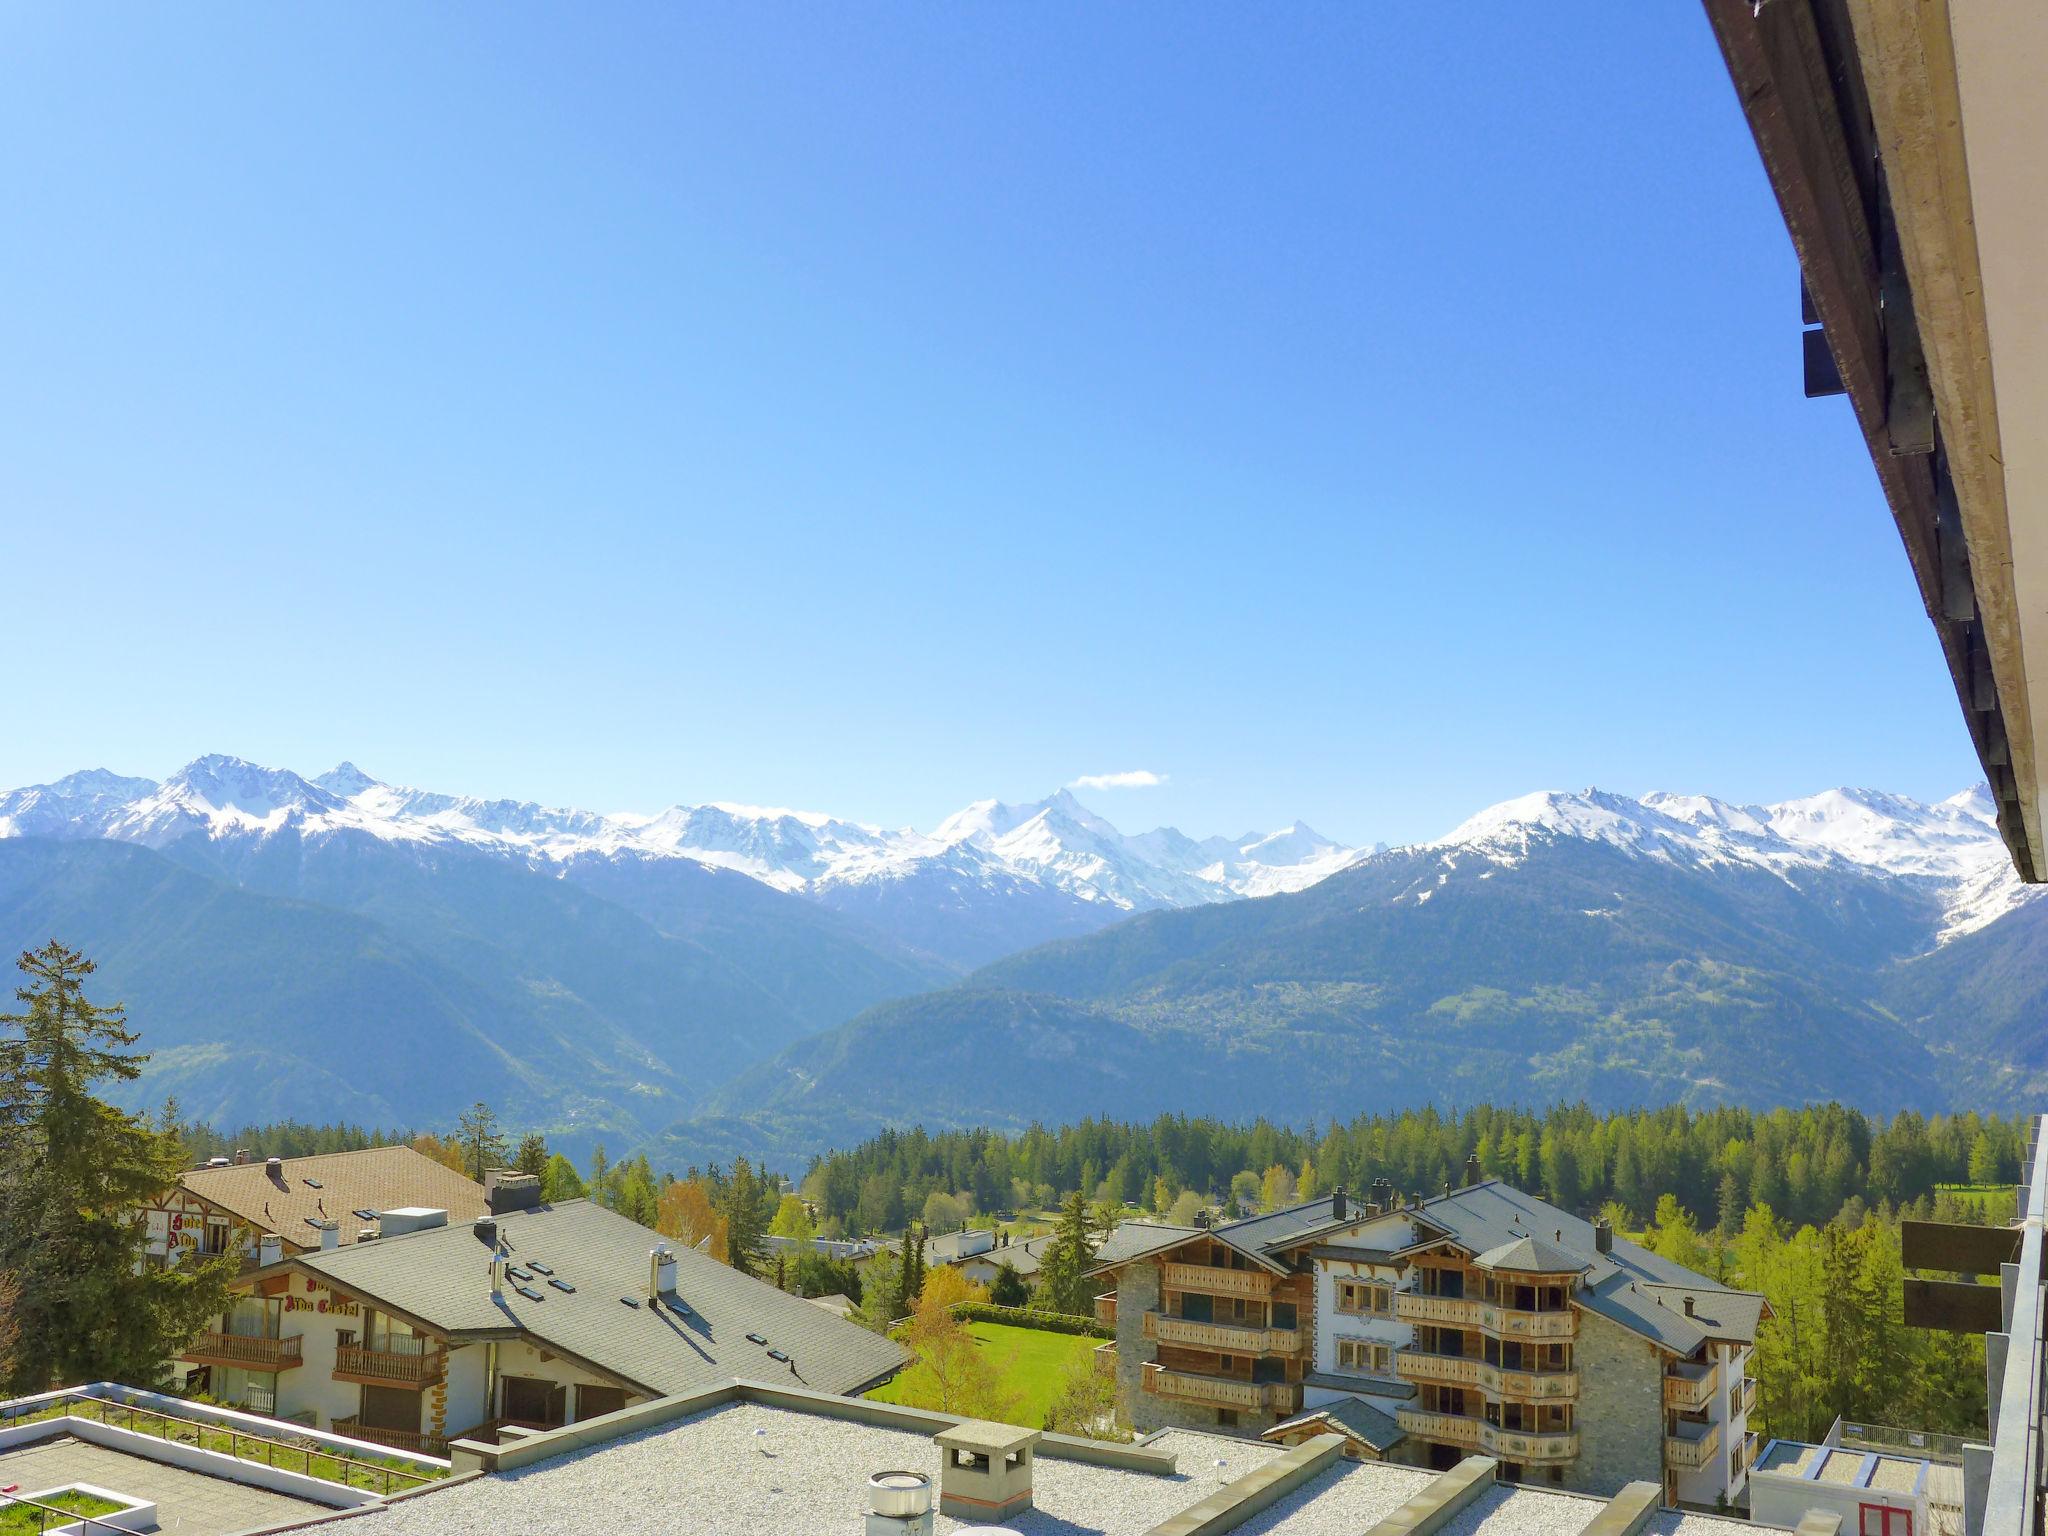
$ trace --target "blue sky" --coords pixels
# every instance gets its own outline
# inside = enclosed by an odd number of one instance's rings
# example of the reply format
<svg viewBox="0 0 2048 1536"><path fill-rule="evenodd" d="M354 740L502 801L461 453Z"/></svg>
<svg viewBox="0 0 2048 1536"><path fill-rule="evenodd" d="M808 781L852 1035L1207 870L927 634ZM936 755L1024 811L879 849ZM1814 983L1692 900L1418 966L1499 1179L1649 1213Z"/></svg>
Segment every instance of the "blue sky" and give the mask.
<svg viewBox="0 0 2048 1536"><path fill-rule="evenodd" d="M315 772L346 756L390 780L618 810L726 797L926 826L971 797L1029 798L1077 777L1145 769L1164 784L1084 794L1121 824L1229 832L1302 818L1351 841L1435 835L1480 805L1537 787L1685 788L1761 800L1852 782L1936 797L1976 777L1955 703L1846 403L1800 398L1796 266L1699 8L1174 5L11 7L0 13L0 145L11 231L0 247L0 641L16 662L0 739L0 785L97 765L156 775L212 749Z"/></svg>

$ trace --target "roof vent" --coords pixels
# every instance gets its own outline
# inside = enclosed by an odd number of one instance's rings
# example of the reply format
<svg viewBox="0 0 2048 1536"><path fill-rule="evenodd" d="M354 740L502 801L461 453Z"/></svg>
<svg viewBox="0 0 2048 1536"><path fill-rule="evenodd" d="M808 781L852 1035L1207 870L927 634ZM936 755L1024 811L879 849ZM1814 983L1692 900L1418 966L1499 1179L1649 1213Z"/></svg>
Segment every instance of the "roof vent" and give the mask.
<svg viewBox="0 0 2048 1536"><path fill-rule="evenodd" d="M380 1225L383 1235L395 1236L447 1226L449 1214L446 1209L414 1206L389 1209L380 1212Z"/></svg>
<svg viewBox="0 0 2048 1536"><path fill-rule="evenodd" d="M1685 1295L1683 1299L1683 1312L1689 1318L1695 1316L1695 1298L1691 1295Z"/></svg>
<svg viewBox="0 0 2048 1536"><path fill-rule="evenodd" d="M930 1478L922 1473L906 1470L891 1470L873 1473L867 1480L870 1513L866 1527L867 1536L930 1536L933 1524Z"/></svg>
<svg viewBox="0 0 2048 1536"><path fill-rule="evenodd" d="M273 1155L266 1158L265 1162L266 1170L271 1174L282 1178L284 1159L280 1156Z"/></svg>
<svg viewBox="0 0 2048 1536"><path fill-rule="evenodd" d="M501 1299L505 1281L505 1258L494 1250L491 1256L489 1271L489 1293L492 1300L497 1301Z"/></svg>
<svg viewBox="0 0 2048 1536"><path fill-rule="evenodd" d="M251 1160L251 1152L245 1148L239 1148L235 1151L233 1161L235 1165L247 1165Z"/></svg>
<svg viewBox="0 0 2048 1536"><path fill-rule="evenodd" d="M371 1226L366 1226L359 1229L357 1241L361 1243L374 1241L379 1235L377 1229Z"/></svg>
<svg viewBox="0 0 2048 1536"><path fill-rule="evenodd" d="M473 1231L477 1240L496 1249L498 1237L498 1228L495 1219L483 1218L474 1222Z"/></svg>
<svg viewBox="0 0 2048 1536"><path fill-rule="evenodd" d="M231 1159L224 1155L210 1157L206 1166L210 1168L219 1168L231 1166Z"/></svg>
<svg viewBox="0 0 2048 1536"><path fill-rule="evenodd" d="M940 1432L933 1437L942 1454L940 1510L950 1517L972 1523L1002 1522L1029 1511L1033 1506L1032 1463L1041 1432L987 1421L967 1421Z"/></svg>

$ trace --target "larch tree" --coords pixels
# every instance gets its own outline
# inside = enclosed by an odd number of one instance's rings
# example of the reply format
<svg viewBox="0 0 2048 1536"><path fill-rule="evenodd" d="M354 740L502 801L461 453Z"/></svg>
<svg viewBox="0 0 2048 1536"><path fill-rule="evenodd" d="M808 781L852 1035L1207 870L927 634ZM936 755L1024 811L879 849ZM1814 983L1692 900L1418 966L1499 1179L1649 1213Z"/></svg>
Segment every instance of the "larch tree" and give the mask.
<svg viewBox="0 0 2048 1536"><path fill-rule="evenodd" d="M165 1362L224 1304L234 1260L189 1261L174 1268L137 1264L143 1237L140 1209L172 1189L184 1164L179 1142L97 1097L99 1085L134 1081L146 1060L120 1006L95 1005L85 991L95 963L55 941L17 960L26 982L14 993L23 1011L0 1016L0 1273L10 1277L13 1296L6 1309L15 1337L10 1384L25 1390L43 1390L50 1382L110 1379L154 1383Z"/></svg>

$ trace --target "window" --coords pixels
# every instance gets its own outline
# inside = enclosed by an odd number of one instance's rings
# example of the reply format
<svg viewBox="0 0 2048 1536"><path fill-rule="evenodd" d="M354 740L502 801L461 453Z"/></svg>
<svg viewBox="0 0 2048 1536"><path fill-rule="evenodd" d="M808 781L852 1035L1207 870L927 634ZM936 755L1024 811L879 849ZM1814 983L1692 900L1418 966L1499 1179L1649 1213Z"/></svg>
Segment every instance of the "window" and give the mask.
<svg viewBox="0 0 2048 1536"><path fill-rule="evenodd" d="M1218 1408L1217 1413L1217 1425L1221 1428L1234 1428L1238 1426L1239 1418L1237 1410L1228 1408Z"/></svg>
<svg viewBox="0 0 2048 1536"><path fill-rule="evenodd" d="M1389 1368L1390 1349L1386 1343L1354 1338L1340 1338L1337 1342L1337 1358L1340 1369L1385 1375Z"/></svg>
<svg viewBox="0 0 2048 1536"><path fill-rule="evenodd" d="M1910 1511L1868 1503L1859 1505L1859 1536L1912 1536L1912 1516Z"/></svg>
<svg viewBox="0 0 2048 1536"><path fill-rule="evenodd" d="M1385 1283L1341 1279L1336 1282L1336 1308L1339 1312L1360 1315L1387 1316L1391 1309L1391 1287Z"/></svg>
<svg viewBox="0 0 2048 1536"><path fill-rule="evenodd" d="M626 1394L624 1388L587 1384L579 1384L576 1389L576 1417L579 1422L624 1409Z"/></svg>

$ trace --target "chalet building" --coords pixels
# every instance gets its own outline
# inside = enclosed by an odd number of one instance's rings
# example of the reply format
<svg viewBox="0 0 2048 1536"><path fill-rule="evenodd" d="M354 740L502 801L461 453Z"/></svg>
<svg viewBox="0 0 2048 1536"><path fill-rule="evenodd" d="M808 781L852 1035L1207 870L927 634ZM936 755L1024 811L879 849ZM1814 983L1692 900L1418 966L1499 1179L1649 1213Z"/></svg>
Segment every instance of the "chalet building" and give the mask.
<svg viewBox="0 0 2048 1536"><path fill-rule="evenodd" d="M1708 1508L1741 1505L1756 1441L1747 1426L1756 1391L1747 1369L1765 1302L1756 1294L1731 1290L1499 1181L1485 1181L1412 1205L1385 1198L1359 1206L1342 1191L1285 1210L1216 1226L1098 1266L1117 1283L1098 1309L1115 1320L1121 1399L1136 1428L1215 1427L1291 1444L1330 1431L1344 1436L1351 1457L1447 1468L1475 1451L1499 1459L1508 1477L1603 1494L1636 1480L1656 1482L1666 1504Z"/></svg>
<svg viewBox="0 0 2048 1536"><path fill-rule="evenodd" d="M399 1208L438 1209L463 1222L488 1213L487 1188L408 1146L385 1146L295 1158L256 1158L244 1151L185 1172L167 1196L143 1208L144 1259L151 1264L174 1264L187 1255L240 1255L250 1266L269 1261L295 1254L353 1244L382 1212Z"/></svg>
<svg viewBox="0 0 2048 1536"><path fill-rule="evenodd" d="M583 1200L541 1205L531 1176L513 1176L500 1182L500 1211L458 1224L440 1210L387 1211L374 1231L351 1244L293 1254L240 1276L230 1314L183 1352L195 1385L227 1403L401 1448L442 1454L452 1438L494 1439L499 1429L556 1427L737 1376L840 1394L862 1391L894 1374L905 1358L897 1344L685 1246L668 1244L626 1217Z"/></svg>

